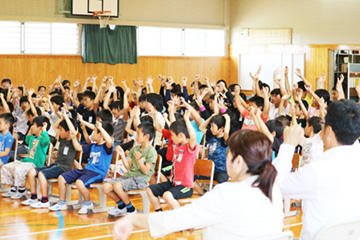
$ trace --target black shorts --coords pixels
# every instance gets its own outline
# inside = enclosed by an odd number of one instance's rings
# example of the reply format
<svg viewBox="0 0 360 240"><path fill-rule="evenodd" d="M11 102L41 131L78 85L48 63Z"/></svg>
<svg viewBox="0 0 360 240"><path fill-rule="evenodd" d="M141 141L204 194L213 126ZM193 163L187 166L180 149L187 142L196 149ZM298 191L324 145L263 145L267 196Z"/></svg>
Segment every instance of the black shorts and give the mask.
<svg viewBox="0 0 360 240"><path fill-rule="evenodd" d="M175 186L168 180L167 182L163 182L158 184L150 185L149 187L155 197L162 196L167 191L171 192L174 198L175 199L179 199L191 197L193 194L193 189L181 185Z"/></svg>

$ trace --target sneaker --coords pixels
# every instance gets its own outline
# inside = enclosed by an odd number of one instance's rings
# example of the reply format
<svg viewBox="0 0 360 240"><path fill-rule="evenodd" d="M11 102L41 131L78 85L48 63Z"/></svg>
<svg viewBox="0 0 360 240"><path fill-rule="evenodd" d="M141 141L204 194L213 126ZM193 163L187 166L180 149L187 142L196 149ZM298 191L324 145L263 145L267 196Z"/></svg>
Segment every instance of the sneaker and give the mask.
<svg viewBox="0 0 360 240"><path fill-rule="evenodd" d="M49 208L50 206L50 202L44 202L38 201L38 202L31 204L30 203L30 207L35 208Z"/></svg>
<svg viewBox="0 0 360 240"><path fill-rule="evenodd" d="M113 218L114 217L118 217L126 214L127 210L126 211L126 207L122 209L119 209L118 206L113 206L115 207L111 208L107 211L109 216L109 217Z"/></svg>
<svg viewBox="0 0 360 240"><path fill-rule="evenodd" d="M57 203L58 204L56 204L47 208L50 210L53 211L63 210L67 210L67 208L66 204L61 204L61 205Z"/></svg>
<svg viewBox="0 0 360 240"><path fill-rule="evenodd" d="M19 199L26 196L26 192L21 193L19 192L14 193L16 194L11 195L11 197L9 198L14 199Z"/></svg>
<svg viewBox="0 0 360 240"><path fill-rule="evenodd" d="M136 208L135 211L131 212L127 212L127 215L130 215L138 213L137 212Z"/></svg>
<svg viewBox="0 0 360 240"><path fill-rule="evenodd" d="M92 210L94 206L92 202L91 204L86 206L87 205L83 205L79 211L78 210L78 214L87 214L88 212L88 210Z"/></svg>
<svg viewBox="0 0 360 240"><path fill-rule="evenodd" d="M26 200L21 202L22 205L26 205L27 206L38 202L38 199L32 199L30 198Z"/></svg>
<svg viewBox="0 0 360 240"><path fill-rule="evenodd" d="M18 192L14 192L10 191L9 192L3 193L2 196L5 197L10 197L16 193Z"/></svg>

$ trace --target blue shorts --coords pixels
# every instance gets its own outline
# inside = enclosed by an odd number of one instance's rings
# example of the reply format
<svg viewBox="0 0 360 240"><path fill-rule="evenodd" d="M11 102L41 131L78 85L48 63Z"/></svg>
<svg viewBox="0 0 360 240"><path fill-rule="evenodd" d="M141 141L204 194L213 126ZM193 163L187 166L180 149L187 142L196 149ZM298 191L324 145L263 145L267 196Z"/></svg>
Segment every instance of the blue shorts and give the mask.
<svg viewBox="0 0 360 240"><path fill-rule="evenodd" d="M38 177L39 172L43 172L42 173L46 179L58 178L64 171L59 165L55 164L51 164L50 166L38 167L35 168L35 170L37 173L36 177L37 175Z"/></svg>
<svg viewBox="0 0 360 240"><path fill-rule="evenodd" d="M68 184L74 183L76 180L80 180L84 183L85 187L89 188L91 183L101 183L104 181L103 180L102 176L98 173L90 170L84 169L76 169L62 174L62 176Z"/></svg>

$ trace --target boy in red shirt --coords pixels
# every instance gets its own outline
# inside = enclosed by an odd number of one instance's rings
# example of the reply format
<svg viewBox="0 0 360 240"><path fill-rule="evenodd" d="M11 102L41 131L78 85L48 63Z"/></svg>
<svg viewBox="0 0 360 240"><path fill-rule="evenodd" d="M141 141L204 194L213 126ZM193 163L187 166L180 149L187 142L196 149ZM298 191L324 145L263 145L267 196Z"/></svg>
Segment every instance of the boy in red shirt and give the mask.
<svg viewBox="0 0 360 240"><path fill-rule="evenodd" d="M170 180L157 184L152 185L146 188L148 197L153 206L156 211L162 211L158 197L158 196L162 196L172 209L180 207L179 203L176 199L191 197L193 193L193 188L194 166L199 147L199 146L196 140L196 133L189 119L190 114L192 109L188 107L183 118L171 123L170 130L175 147L172 161L173 163Z"/></svg>

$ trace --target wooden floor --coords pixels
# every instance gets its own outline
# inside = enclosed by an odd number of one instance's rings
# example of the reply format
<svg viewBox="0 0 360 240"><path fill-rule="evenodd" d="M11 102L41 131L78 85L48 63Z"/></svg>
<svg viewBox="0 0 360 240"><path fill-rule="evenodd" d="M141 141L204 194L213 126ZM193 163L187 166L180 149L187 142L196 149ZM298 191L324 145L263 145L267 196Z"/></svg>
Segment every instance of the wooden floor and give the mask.
<svg viewBox="0 0 360 240"><path fill-rule="evenodd" d="M20 200L12 200L8 198L4 198L0 196L0 239L19 239L23 240L42 239L112 239L112 231L115 219L109 219L106 213L99 213L88 215L78 215L77 210L52 212L46 209L33 209L27 206L22 206ZM293 217L288 217L284 219L285 230L290 230L294 232L294 237L298 237L300 233L302 225L301 220L301 208L295 208L300 211L300 215ZM194 240L198 240L202 239L202 229L197 229L191 235L186 232L175 233L158 239L175 240L182 240L187 239ZM130 239L151 239L149 232L143 229L135 229ZM136 208L142 208L141 198L134 196L132 201ZM97 191L92 188L91 195L93 201L98 200ZM72 189L72 196L77 200L78 194L78 190ZM108 199L107 206L114 206L114 203Z"/></svg>

